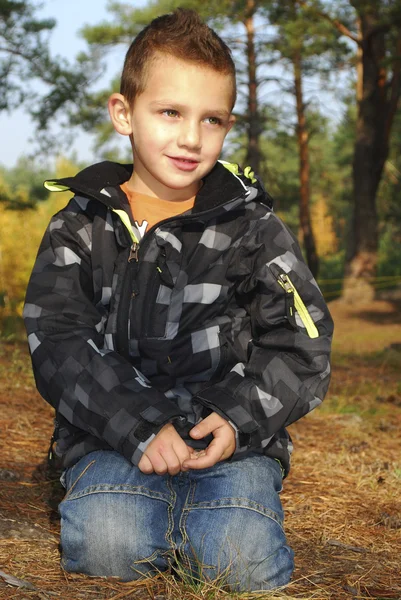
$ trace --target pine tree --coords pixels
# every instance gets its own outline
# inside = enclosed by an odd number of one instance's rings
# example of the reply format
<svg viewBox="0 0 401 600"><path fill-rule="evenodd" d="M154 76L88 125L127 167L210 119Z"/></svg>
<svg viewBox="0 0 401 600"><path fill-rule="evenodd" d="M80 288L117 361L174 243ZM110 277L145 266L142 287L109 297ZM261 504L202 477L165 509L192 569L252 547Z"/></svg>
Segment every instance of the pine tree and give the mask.
<svg viewBox="0 0 401 600"><path fill-rule="evenodd" d="M353 215L350 230L343 294L343 299L348 302L370 302L375 296L373 281L377 273L379 234L377 206L379 187L389 153L391 134L401 94L401 0L342 0L330 3L327 9L323 10L312 0L298 0L301 5L315 10L318 15L329 23L356 46L356 71L357 75L356 96L357 104L356 135L353 159Z"/></svg>

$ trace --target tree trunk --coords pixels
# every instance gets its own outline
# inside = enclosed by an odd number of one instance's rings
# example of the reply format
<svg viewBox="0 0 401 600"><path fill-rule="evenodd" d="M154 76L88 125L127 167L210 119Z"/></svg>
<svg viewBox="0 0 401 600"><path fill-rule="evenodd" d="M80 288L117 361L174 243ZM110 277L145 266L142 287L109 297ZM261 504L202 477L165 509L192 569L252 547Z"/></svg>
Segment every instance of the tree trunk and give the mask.
<svg viewBox="0 0 401 600"><path fill-rule="evenodd" d="M297 133L299 152L300 195L300 223L301 237L305 251L307 263L314 277L318 276L319 263L310 215L310 164L309 159L308 136L304 106L303 96L302 75L302 63L301 50L297 49L294 53L293 58L293 64L297 115Z"/></svg>
<svg viewBox="0 0 401 600"><path fill-rule="evenodd" d="M375 298L374 281L377 270L378 238L378 221L376 203L378 189L389 150L389 139L391 127L399 97L399 89L395 91L394 84L397 80L397 69L399 74L399 61L394 66L393 80L389 84L386 69L386 33L384 28L379 28L380 22L377 7L367 11L362 11L359 16L360 32L360 49L358 56L361 62L358 66L358 109L353 166L353 214L349 239L342 299L350 303L367 303ZM396 100L393 93L398 94ZM389 87L391 91L389 100Z"/></svg>
<svg viewBox="0 0 401 600"><path fill-rule="evenodd" d="M247 122L248 145L246 161L257 173L260 171L261 158L260 143L260 123L258 107L257 92L258 85L257 81L256 70L255 33L254 22L254 16L256 9L256 4L255 0L247 0L244 24L246 29L247 39L246 45L248 74L248 87L249 85Z"/></svg>

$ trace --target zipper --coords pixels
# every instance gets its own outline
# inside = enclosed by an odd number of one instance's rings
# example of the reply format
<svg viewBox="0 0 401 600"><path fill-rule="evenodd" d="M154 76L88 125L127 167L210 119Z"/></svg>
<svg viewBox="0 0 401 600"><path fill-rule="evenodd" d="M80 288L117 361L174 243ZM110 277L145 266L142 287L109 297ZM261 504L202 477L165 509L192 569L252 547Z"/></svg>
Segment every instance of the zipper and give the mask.
<svg viewBox="0 0 401 600"><path fill-rule="evenodd" d="M128 330L130 309L131 300L135 298L138 294L138 289L136 279L139 261L138 256L139 246L138 242L133 242L129 249L128 257L123 275L122 273L123 280L121 292L121 300L118 312L117 320L116 343L117 349L125 358L129 360L129 334Z"/></svg>
<svg viewBox="0 0 401 600"><path fill-rule="evenodd" d="M297 290L290 278L286 273L280 273L276 266L272 271L272 272L276 271L275 277L277 281L284 290L286 294L286 308L287 316L293 324L295 320L294 308L296 310L307 332L309 337L314 339L319 337L319 332L312 318L309 313L307 308ZM274 265L270 265L271 268Z"/></svg>
<svg viewBox="0 0 401 600"><path fill-rule="evenodd" d="M139 263L139 250L144 244L144 240L148 238L157 228L168 223L181 220L189 221L193 220L197 220L203 216L216 211L216 207L202 212L185 216L179 215L162 220L151 227L139 241L132 230L131 222L127 213L121 209L115 209L109 205L110 210L118 215L126 230L131 242L126 266L123 276L123 282L121 290L121 298L117 320L116 345L119 352L130 361L129 346L129 341L130 335L128 329L131 301L137 296L139 292L136 279ZM156 271L160 273L160 266L156 264ZM241 196L229 200L230 203L240 198Z"/></svg>

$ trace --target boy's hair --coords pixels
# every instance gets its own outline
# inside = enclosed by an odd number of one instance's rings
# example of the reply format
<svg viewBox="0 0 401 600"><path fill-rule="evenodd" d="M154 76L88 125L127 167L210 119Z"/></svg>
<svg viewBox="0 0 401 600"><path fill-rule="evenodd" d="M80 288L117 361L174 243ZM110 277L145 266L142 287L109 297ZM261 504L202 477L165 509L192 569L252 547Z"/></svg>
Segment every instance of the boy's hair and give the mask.
<svg viewBox="0 0 401 600"><path fill-rule="evenodd" d="M169 55L182 60L193 62L231 76L233 85L232 106L234 106L236 97L236 86L235 67L229 47L224 42L199 16L196 11L190 9L178 8L174 12L157 17L136 36L129 48L126 55L121 79L120 92L132 107L136 96L140 95L145 89L149 66L159 53Z"/></svg>

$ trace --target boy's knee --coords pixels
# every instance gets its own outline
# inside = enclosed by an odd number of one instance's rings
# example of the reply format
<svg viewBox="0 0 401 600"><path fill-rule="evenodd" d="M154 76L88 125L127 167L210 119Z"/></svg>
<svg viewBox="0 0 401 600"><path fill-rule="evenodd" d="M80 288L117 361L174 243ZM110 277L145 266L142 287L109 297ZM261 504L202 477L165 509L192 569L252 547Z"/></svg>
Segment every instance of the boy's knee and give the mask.
<svg viewBox="0 0 401 600"><path fill-rule="evenodd" d="M135 515L131 515L131 520L127 519L127 515L119 502L111 502L113 494L104 494L100 493L62 502L60 506L61 522L61 534L62 566L66 571L83 573L94 576L113 576L125 581L133 580L165 570L168 566L164 549L157 550L157 540L149 539L150 531L148 537L144 540L144 532L135 526Z"/></svg>
<svg viewBox="0 0 401 600"><path fill-rule="evenodd" d="M294 567L293 552L287 544L285 535L279 520L264 516L246 508L232 509L207 510L202 517L202 511L196 510L192 515L194 519L188 519L187 524L188 542L185 549L185 557L192 572L202 579L218 581L220 585L226 585L236 591L270 590L286 585L290 580Z"/></svg>
<svg viewBox="0 0 401 600"><path fill-rule="evenodd" d="M269 554L267 550L264 555L259 552L257 556L252 553L247 555L241 548L232 548L228 542L223 549L210 552L208 557L199 560L195 550L191 554L188 564L193 575L197 578L207 581L215 581L218 586L227 587L231 590L239 592L247 592L263 590L272 590L284 586L289 583L294 568L293 551L286 545L282 545Z"/></svg>
<svg viewBox="0 0 401 600"><path fill-rule="evenodd" d="M266 557L259 557L255 559L251 556L247 557L238 556L238 558L231 566L227 565L228 579L228 584L233 590L244 592L248 591L271 590L287 585L290 581L294 566L293 552L286 544L277 549L270 555L266 553Z"/></svg>

